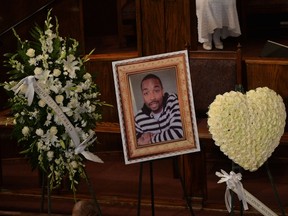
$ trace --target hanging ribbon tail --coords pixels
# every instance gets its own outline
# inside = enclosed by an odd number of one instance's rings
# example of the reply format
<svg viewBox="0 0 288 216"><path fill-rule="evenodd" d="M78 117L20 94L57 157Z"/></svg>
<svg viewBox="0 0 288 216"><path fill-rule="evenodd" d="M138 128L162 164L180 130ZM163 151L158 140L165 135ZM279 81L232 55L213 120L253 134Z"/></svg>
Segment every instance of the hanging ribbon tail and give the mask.
<svg viewBox="0 0 288 216"><path fill-rule="evenodd" d="M231 212L231 204L232 206L231 201L231 194L229 189L227 188L229 187L226 187L225 194L225 202L226 208L229 213Z"/></svg>
<svg viewBox="0 0 288 216"><path fill-rule="evenodd" d="M28 101L28 103L29 107L32 103L34 98L34 84L32 79L32 82L28 84L28 88L25 94L25 98L26 97Z"/></svg>
<svg viewBox="0 0 288 216"><path fill-rule="evenodd" d="M84 151L80 153L88 160L99 163L104 163L99 157L92 153L88 151Z"/></svg>
<svg viewBox="0 0 288 216"><path fill-rule="evenodd" d="M248 206L245 195L244 189L242 184L241 183L237 185L236 191L238 191L237 195L238 195L239 200L242 201L243 206L244 210L248 210L249 209Z"/></svg>

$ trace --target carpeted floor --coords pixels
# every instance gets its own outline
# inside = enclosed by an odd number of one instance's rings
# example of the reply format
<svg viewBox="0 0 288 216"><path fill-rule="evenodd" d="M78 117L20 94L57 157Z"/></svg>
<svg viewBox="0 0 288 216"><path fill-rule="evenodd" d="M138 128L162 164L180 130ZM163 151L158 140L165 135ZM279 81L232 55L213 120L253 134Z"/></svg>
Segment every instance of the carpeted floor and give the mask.
<svg viewBox="0 0 288 216"><path fill-rule="evenodd" d="M124 165L120 158L118 162L115 158L109 160L106 158L104 164L100 165L99 164L87 163L87 169L97 197L99 201L99 205L103 216L130 216L137 215L138 208L137 201L138 192L139 164L131 165ZM20 215L24 216L43 215L38 213L40 205L40 194L38 173L31 171L29 165L22 160L18 159L10 160L3 160L3 187L0 193L0 215ZM179 179L173 178L173 173L170 159L165 159L154 162L154 202L155 200L154 212L152 212L150 198L150 190L149 171L148 167L144 166L143 173L142 198L140 212L142 216L193 216L186 205ZM203 208L196 205L192 202L193 211L195 216L224 216L229 214L225 208L224 201L225 184L217 184L218 178L215 174L215 171L220 171L220 168L227 170L231 164L225 162L221 163L208 160L207 169L207 176L208 196ZM243 172L243 184L245 188L278 214L280 212L274 197L272 188L264 168L264 167L255 173ZM286 165L279 162L271 165L273 175L284 209L288 209L288 200L286 199L288 192L288 181L287 183L288 169ZM70 215L74 202L68 189L63 191L54 193L52 197L52 213L56 213L64 215ZM86 184L80 182L78 199L89 199L89 192ZM249 211L245 211L245 215L262 215L250 206ZM233 215L240 215L238 207Z"/></svg>

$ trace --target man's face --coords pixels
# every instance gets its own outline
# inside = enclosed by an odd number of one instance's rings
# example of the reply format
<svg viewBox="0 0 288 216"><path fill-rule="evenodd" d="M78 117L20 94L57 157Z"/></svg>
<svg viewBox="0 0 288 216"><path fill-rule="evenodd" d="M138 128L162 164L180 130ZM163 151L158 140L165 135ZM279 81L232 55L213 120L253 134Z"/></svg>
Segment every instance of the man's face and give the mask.
<svg viewBox="0 0 288 216"><path fill-rule="evenodd" d="M143 81L142 84L141 89L142 87L142 93L144 101L144 102L148 108L150 108L152 112L157 113L161 112L163 104L163 98L164 92L159 80L155 79L151 78L153 79L148 79Z"/></svg>

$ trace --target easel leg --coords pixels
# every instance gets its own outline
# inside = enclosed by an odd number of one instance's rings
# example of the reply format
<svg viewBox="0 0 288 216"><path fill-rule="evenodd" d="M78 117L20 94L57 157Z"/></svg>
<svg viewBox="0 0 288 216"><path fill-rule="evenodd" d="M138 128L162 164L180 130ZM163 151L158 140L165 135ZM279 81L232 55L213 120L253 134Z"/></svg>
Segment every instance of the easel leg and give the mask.
<svg viewBox="0 0 288 216"><path fill-rule="evenodd" d="M153 163L151 160L149 164L150 166L150 183L151 199L151 206L152 216L154 216L155 212L154 207L154 188L153 173Z"/></svg>
<svg viewBox="0 0 288 216"><path fill-rule="evenodd" d="M186 202L187 205L189 209L191 216L194 216L194 212L192 207L191 204L191 200L189 196L187 195L185 183L184 179L182 177L181 173L179 171L179 164L177 159L178 159L177 157L176 159L176 166L175 166L177 170L180 181L184 195ZM182 159L184 158L180 156L179 158L182 158ZM184 164L183 160L182 163L183 164ZM184 176L184 173L183 174Z"/></svg>
<svg viewBox="0 0 288 216"><path fill-rule="evenodd" d="M42 192L41 197L41 201L40 212L42 213L44 209L45 191L45 185L47 188L47 201L48 215L52 214L51 213L51 199L50 182L49 177L46 177L45 173L43 171L42 173L42 178L41 187ZM92 185L88 176L86 170L85 171L86 181L91 195L98 210L98 215L101 216L102 216L101 210L97 200L96 197L95 192L93 189Z"/></svg>
<svg viewBox="0 0 288 216"><path fill-rule="evenodd" d="M231 210L230 215L233 216L234 216L234 205L235 195L234 197L235 193L231 190L230 189L231 197ZM235 164L232 160L232 171L236 173L238 172L242 173L242 169L239 165ZM243 207L244 206L240 205L240 215L243 216L243 211L244 213Z"/></svg>
<svg viewBox="0 0 288 216"><path fill-rule="evenodd" d="M139 179L138 194L138 205L137 212L137 216L140 216L141 206L142 190L142 184L143 168L143 163L140 163L140 168Z"/></svg>
<svg viewBox="0 0 288 216"><path fill-rule="evenodd" d="M48 213L48 215L51 215L51 197L50 184L50 180L48 176L47 179L47 203L48 207L47 205Z"/></svg>
<svg viewBox="0 0 288 216"><path fill-rule="evenodd" d="M43 213L44 209L44 205L45 191L45 176L44 172L40 172L42 173L41 184L41 201L40 212Z"/></svg>
<svg viewBox="0 0 288 216"><path fill-rule="evenodd" d="M154 187L153 168L153 161L151 161L149 162L150 174L150 183L151 201L151 206L152 216L156 215L155 214L154 195ZM140 163L139 183L138 192L138 203L137 216L140 216L141 206L142 192L142 188L143 170L143 163ZM194 213L191 204L191 200L187 194L186 190L185 183L180 173L179 176L181 184L183 190L187 205L191 214L191 216L194 216ZM179 173L179 169L178 160L176 165L177 169L178 174Z"/></svg>
<svg viewBox="0 0 288 216"><path fill-rule="evenodd" d="M272 175L269 168L268 161L265 162L266 169L270 182L271 183L274 194L279 207L281 211L282 216L285 216L285 212L280 199L279 195L274 182Z"/></svg>
<svg viewBox="0 0 288 216"><path fill-rule="evenodd" d="M0 190L2 190L3 178L2 163L2 157L1 148L1 144L0 146Z"/></svg>
<svg viewBox="0 0 288 216"><path fill-rule="evenodd" d="M47 211L48 215L51 215L51 197L50 184L49 177L44 174L46 173L42 171L41 188L41 199L40 212L42 213L44 210L45 193L45 187L47 187Z"/></svg>
<svg viewBox="0 0 288 216"><path fill-rule="evenodd" d="M98 202L96 197L95 192L93 188L90 180L87 174L87 173L85 169L85 174L88 187L91 195L98 210L98 215L101 216L102 216L102 213Z"/></svg>
<svg viewBox="0 0 288 216"><path fill-rule="evenodd" d="M150 182L151 200L151 206L152 216L156 215L155 214L154 197L154 189L153 172L153 162L151 161L149 162L150 174ZM140 170L139 179L138 196L138 209L137 216L140 216L141 207L142 191L142 186L143 168L143 163L140 163Z"/></svg>

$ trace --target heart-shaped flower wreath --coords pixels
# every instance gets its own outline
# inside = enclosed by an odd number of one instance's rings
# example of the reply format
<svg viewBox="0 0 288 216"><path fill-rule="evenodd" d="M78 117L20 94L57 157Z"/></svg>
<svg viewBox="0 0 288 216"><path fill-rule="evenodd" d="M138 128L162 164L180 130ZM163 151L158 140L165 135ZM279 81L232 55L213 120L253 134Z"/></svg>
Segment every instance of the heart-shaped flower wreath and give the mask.
<svg viewBox="0 0 288 216"><path fill-rule="evenodd" d="M271 155L279 143L284 131L286 120L286 116L285 105L281 96L274 91L266 87L254 89L244 94L234 91L228 92L222 95L218 95L214 101L210 105L208 113L208 120L209 130L216 145L219 146L221 151L236 163L245 169L251 171L257 170Z"/></svg>

